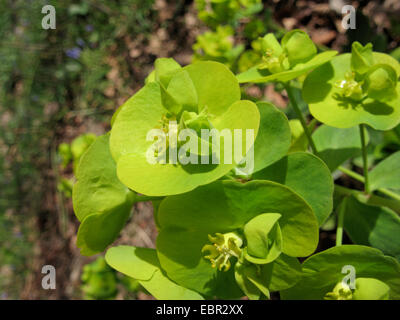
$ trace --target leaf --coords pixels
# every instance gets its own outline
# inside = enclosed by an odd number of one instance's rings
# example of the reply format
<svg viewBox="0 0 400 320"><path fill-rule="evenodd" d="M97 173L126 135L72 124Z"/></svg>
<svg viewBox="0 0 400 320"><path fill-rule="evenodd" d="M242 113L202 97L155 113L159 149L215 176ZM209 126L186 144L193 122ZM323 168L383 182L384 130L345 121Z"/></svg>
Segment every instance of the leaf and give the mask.
<svg viewBox="0 0 400 320"><path fill-rule="evenodd" d="M333 127L342 128L349 128L363 123L369 125L375 129L382 130L388 130L396 126L400 121L400 83L397 84L397 98L390 101L381 102L368 97L360 102L343 97L341 90L335 84L339 81L343 81L347 72L351 71L351 54L344 54L334 58L328 63L316 69L308 75L303 84L303 98L309 105L310 111L313 116L321 122ZM396 70L398 78L400 72L400 66L396 60L387 55L379 53L373 53L375 63L388 64Z"/></svg>
<svg viewBox="0 0 400 320"><path fill-rule="evenodd" d="M355 244L366 245L379 249L384 253L395 257L400 260L400 217L394 212L388 208L364 204L353 196L347 198L344 216L344 229Z"/></svg>
<svg viewBox="0 0 400 320"><path fill-rule="evenodd" d="M181 67L174 59L170 58L160 58L155 61L155 69L154 76L155 80L160 82L165 88L169 86L168 85L171 79L174 75L175 73L181 69Z"/></svg>
<svg viewBox="0 0 400 320"><path fill-rule="evenodd" d="M303 152L307 151L308 147L308 141L307 137L304 132L304 130L299 119L291 119L290 121L289 119L289 124L291 132L291 145L289 151L289 153L298 152L302 151Z"/></svg>
<svg viewBox="0 0 400 320"><path fill-rule="evenodd" d="M244 232L247 242L247 249L244 257L249 261L254 263L265 264L273 261L281 254L282 236L278 221L281 215L276 213L264 213L266 214L261 214L255 217L245 224L244 228Z"/></svg>
<svg viewBox="0 0 400 320"><path fill-rule="evenodd" d="M183 107L183 110L189 111L193 111L198 112L198 98L196 90L193 83L186 70L182 70L174 75L171 79L168 86L167 90L170 95L174 97L179 104Z"/></svg>
<svg viewBox="0 0 400 320"><path fill-rule="evenodd" d="M198 97L198 110L201 111L206 106L211 114L215 115L217 117L223 114L232 104L240 99L240 88L237 81L234 76L227 67L220 63L209 61L191 64L183 68L183 69L187 71L196 89Z"/></svg>
<svg viewBox="0 0 400 320"><path fill-rule="evenodd" d="M246 268L257 267L253 265L242 265L241 263L237 262L235 266L235 279L238 285L246 296L251 300L256 300L260 299L261 293L262 293L258 286L252 281L249 280L245 272ZM269 291L268 291L263 290L268 294L266 295L269 299Z"/></svg>
<svg viewBox="0 0 400 320"><path fill-rule="evenodd" d="M359 156L361 153L361 141L359 132L359 128L355 127L345 129L332 127L325 125L321 125L313 134L312 136L318 152L318 156L324 161L332 172L335 170L347 160L351 158ZM369 136L366 132L366 145L369 141Z"/></svg>
<svg viewBox="0 0 400 320"><path fill-rule="evenodd" d="M375 190L381 188L385 188L400 189L400 150L388 157L382 161L378 163L374 169L370 171L369 175L370 181L370 186L371 190Z"/></svg>
<svg viewBox="0 0 400 320"><path fill-rule="evenodd" d="M163 164L159 163L150 164L146 156L154 142L146 139L151 129L160 128L160 120L165 116L167 112L162 103L160 85L156 82L149 82L142 89L126 102L116 118L112 128L110 140L110 147L113 157L117 163L117 174L121 181L134 191L151 196L159 196L183 193L192 190L200 185L207 184L218 179L238 165L234 162L224 161L224 139L221 139L220 158L220 164ZM254 137L257 136L260 115L256 105L250 101L240 100L240 88L233 74L224 65L214 62L201 62L182 68L189 75L197 94L199 112L208 112L212 126L220 132L227 128L232 136L234 130L242 130L244 138L247 129L254 130ZM246 139L242 139L242 157L253 146L246 143ZM186 97L187 90L184 86L181 98ZM175 80L176 75L170 79L171 87ZM234 148L240 147L239 143ZM208 76L212 74L212 79Z"/></svg>
<svg viewBox="0 0 400 320"><path fill-rule="evenodd" d="M336 51L327 51L314 56L312 59L305 63L300 63L296 65L293 69L273 74L272 74L266 69L260 70L257 66L237 75L238 83L244 83L248 82L255 83L278 82L286 82L296 78L326 63L332 59L337 53Z"/></svg>
<svg viewBox="0 0 400 320"><path fill-rule="evenodd" d="M290 154L279 161L253 175L253 179L270 180L286 185L302 197L312 208L317 218L320 226L324 222L331 212L332 208L333 188L333 181L330 172L324 163L318 158L308 153L299 152Z"/></svg>
<svg viewBox="0 0 400 320"><path fill-rule="evenodd" d="M388 300L390 288L384 283L378 280L371 278L357 278L356 281L356 288L353 294L354 300Z"/></svg>
<svg viewBox="0 0 400 320"><path fill-rule="evenodd" d="M153 249L127 246L117 246L109 249L106 254L105 259L110 266L120 272L139 281L141 285L157 299L166 300L203 300L202 296L195 292L179 286L166 277L161 269L155 249Z"/></svg>
<svg viewBox="0 0 400 320"><path fill-rule="evenodd" d="M281 42L282 43L282 47L287 55L289 61L291 66L296 65L300 63L305 63L314 57L317 53L317 49L315 45L306 32L298 29L290 31L286 33Z"/></svg>
<svg viewBox="0 0 400 320"><path fill-rule="evenodd" d="M279 222L282 233L282 251L288 255L295 256L307 256L315 250L318 240L318 223L311 209L302 198L283 185L268 181L253 181L243 184L232 181L217 181L209 185L200 187L188 193L165 198L160 205L157 217L161 229L157 241L157 250L161 265L171 279L181 285L199 292L207 296L217 296L221 298L234 298L240 297L241 293L234 280L233 267L227 272L221 272L212 267L209 261L204 259L201 251L204 245L209 244L208 235L231 232L243 228L245 223L260 214L267 212L276 212L282 215Z"/></svg>
<svg viewBox="0 0 400 320"><path fill-rule="evenodd" d="M383 253L377 249L364 246L354 245L344 245L331 248L312 256L302 263L303 277L294 287L280 292L281 298L285 300L319 300L323 299L326 293L331 292L337 283L341 282L347 273L342 273L342 268L347 265L354 266L356 273L356 278L373 278L381 281L390 287L390 299L397 300L400 298L400 265L394 258L383 255Z"/></svg>
<svg viewBox="0 0 400 320"><path fill-rule="evenodd" d="M81 248L81 253L85 255L90 255L103 251L109 244L115 240L129 216L132 206L134 202L135 194L122 184L117 178L115 163L112 158L109 149L109 135L103 135L95 140L83 156L77 169L77 181L73 188L73 201L74 211L81 224L78 233L77 245Z"/></svg>
<svg viewBox="0 0 400 320"><path fill-rule="evenodd" d="M236 280L246 295L253 299L259 299L261 290L268 299L269 297L269 291L273 292L287 289L295 285L300 280L302 275L301 270L301 265L297 259L282 254L275 260L271 263L262 265L248 265L244 266L239 263L236 264L236 272L235 274Z"/></svg>
<svg viewBox="0 0 400 320"><path fill-rule="evenodd" d="M256 138L254 148L254 173L262 169L280 159L286 154L290 146L291 136L289 124L287 118L284 113L280 111L272 104L264 102L258 102L257 106L260 113L260 120L259 131Z"/></svg>

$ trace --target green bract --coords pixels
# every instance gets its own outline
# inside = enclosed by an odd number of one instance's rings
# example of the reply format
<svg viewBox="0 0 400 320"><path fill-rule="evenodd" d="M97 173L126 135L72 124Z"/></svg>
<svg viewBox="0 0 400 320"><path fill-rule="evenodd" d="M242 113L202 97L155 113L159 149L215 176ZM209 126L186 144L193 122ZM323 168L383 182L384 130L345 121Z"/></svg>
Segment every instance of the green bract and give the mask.
<svg viewBox="0 0 400 320"><path fill-rule="evenodd" d="M178 284L207 296L216 296L222 298L237 298L245 293L246 284L250 285L252 295L258 296L262 293L267 296L269 290L274 291L289 287L297 281L297 261L294 257L307 256L315 250L318 239L318 222L310 206L299 196L286 186L271 181L252 181L245 184L231 181L218 181L185 194L168 197L161 202L157 216L160 230L157 242L157 251L161 266L170 278ZM263 288L258 287L254 282L262 284ZM258 291L251 285L247 281L256 286ZM287 274L291 270L294 274Z"/></svg>
<svg viewBox="0 0 400 320"><path fill-rule="evenodd" d="M382 254L379 250L369 247L353 245L344 245L337 247L331 248L312 256L305 261L302 266L303 276L300 282L290 289L282 291L280 296L284 299L298 299L302 300L317 299L392 299L396 300L400 298L400 264L393 258ZM349 266L355 269L355 289L347 288L342 281L349 271ZM387 293L387 286L389 289Z"/></svg>
<svg viewBox="0 0 400 320"><path fill-rule="evenodd" d="M116 175L116 167L109 150L109 135L107 134L96 139L83 156L78 167L76 176L77 181L73 188L73 201L74 211L81 224L78 231L77 245L81 248L82 255L91 255L103 251L108 245L114 241L119 234L129 216L136 195L119 181Z"/></svg>
<svg viewBox="0 0 400 320"><path fill-rule="evenodd" d="M180 159L177 163L168 163L169 158L164 150L160 153L167 159L167 163L149 163L147 156L149 151L156 143L147 137L150 130L157 129L171 134L171 121L176 121L177 128L174 132L178 137L181 129L192 129L200 144L199 129L215 129L220 132L225 129L234 137L234 130L241 131L243 139L240 143L234 143L233 150L241 148L242 158L253 145L247 142L246 130L253 130L255 139L259 127L260 115L256 105L250 101L240 100L240 89L237 81L232 73L222 64L215 62L200 62L182 68L169 59L159 59L156 64L155 72L144 87L124 104L120 109L113 123L110 140L110 147L113 157L117 164L117 172L121 182L133 190L140 193L153 196L158 196L182 193L193 189L200 185L209 183L223 176L236 166L241 161L234 161L230 164L225 161L224 147L225 139L220 139L220 164L196 164L190 163L182 166ZM202 154L194 152L196 160ZM186 155L178 153L179 157ZM208 142L211 146L211 138ZM177 148L170 144L171 148Z"/></svg>
<svg viewBox="0 0 400 320"><path fill-rule="evenodd" d="M329 170L323 162L318 158L308 153L299 152L297 153L292 153L277 162L258 172L253 175L253 179L271 180L285 185L290 188L302 197L312 208L318 220L319 224L323 223L331 212L332 208L333 181Z"/></svg>
<svg viewBox="0 0 400 320"><path fill-rule="evenodd" d="M312 41L304 31L296 29L285 34L280 44L272 33L266 35L262 40L263 62L257 66L237 75L239 83L250 82L254 83L271 82L286 82L296 78L305 73L331 60L337 53L336 51L328 51L318 54L316 47Z"/></svg>
<svg viewBox="0 0 400 320"><path fill-rule="evenodd" d="M262 102L258 102L257 105L260 115L260 120L259 131L254 144L254 168L253 172L256 172L275 162L285 156L289 149L291 141L291 134L288 120L286 116L273 105L270 103Z"/></svg>
<svg viewBox="0 0 400 320"><path fill-rule="evenodd" d="M226 65L231 68L234 66L238 58L244 49L243 45L234 46L232 36L234 31L231 27L227 26L218 26L216 32L209 31L202 34L197 37L196 42L193 46L194 54L192 62L208 60L220 62Z"/></svg>
<svg viewBox="0 0 400 320"><path fill-rule="evenodd" d="M197 293L179 286L166 277L160 267L156 252L154 249L126 246L111 247L107 252L105 258L108 264L112 267L124 274L138 280L140 284L156 298L166 300L199 300L203 298Z"/></svg>
<svg viewBox="0 0 400 320"><path fill-rule="evenodd" d="M303 86L303 96L306 102L309 103L310 111L315 118L328 125L340 128L348 128L363 123L379 130L387 130L392 128L400 122L400 87L398 80L400 73L400 66L398 62L387 54L373 52L370 45L364 47L354 42L351 54L344 54L334 58L328 63L315 70L307 76Z"/></svg>
<svg viewBox="0 0 400 320"><path fill-rule="evenodd" d="M360 155L362 146L359 135L359 130L357 127L345 128L336 128L325 125L321 125L313 134L313 139L317 148L318 156L324 161L331 171L333 171L347 160ZM367 133L366 143L369 143L369 136Z"/></svg>

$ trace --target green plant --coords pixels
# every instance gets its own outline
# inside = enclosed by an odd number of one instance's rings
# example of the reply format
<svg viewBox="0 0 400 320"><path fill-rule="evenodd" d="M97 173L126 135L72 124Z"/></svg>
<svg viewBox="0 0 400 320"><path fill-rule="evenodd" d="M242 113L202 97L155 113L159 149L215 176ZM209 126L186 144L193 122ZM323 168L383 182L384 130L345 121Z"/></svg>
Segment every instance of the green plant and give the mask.
<svg viewBox="0 0 400 320"><path fill-rule="evenodd" d="M86 133L81 135L76 138L69 144L65 143L61 143L58 148L58 155L60 159L62 169L65 169L72 161L73 173L76 174L76 169L83 154L94 141L96 139L96 135L90 133ZM74 182L74 178L68 179L62 177L57 185L57 189L64 194L68 198L72 197L72 189Z"/></svg>
<svg viewBox="0 0 400 320"><path fill-rule="evenodd" d="M135 279L155 297L161 299L202 299L221 298L234 299L246 296L251 299L269 299L272 292L280 292L282 299L399 299L400 197L398 193L400 169L398 152L386 157L363 176L349 169L346 163L362 155L364 168L366 164L366 144L375 137L353 126L365 122L370 124L391 123L384 129L391 129L400 121L395 111L382 116L362 105L356 111L369 114L339 128L316 123L323 120L312 108L327 96L325 112L337 107L334 103L360 103L358 99L373 99L374 103L387 103L394 111L398 87L398 62L382 54L376 67L370 48L354 44L353 66L362 70L361 78L348 79L363 82L333 89L336 79L335 66L339 60L353 61L349 55L330 51L318 54L314 44L304 31L294 30L285 35L280 44L271 33L262 38L263 61L257 66L235 77L222 63L201 61L182 68L172 59L158 59L143 88L118 109L112 119L111 132L98 138L83 156L78 167L77 182L73 190L74 210L81 223L78 233L78 244L83 254L94 254L102 251L115 240L128 218L133 203L152 200L158 233L155 249L121 246L108 249L105 258L110 266ZM239 82L273 82L285 88L299 121L289 121L286 116L270 103L241 100ZM313 255L317 248L319 229L324 227L336 219L336 246ZM253 132L255 140L235 142L232 149L225 136L203 136L203 130L224 130L228 134ZM304 81L302 93L316 119L308 124L299 105L304 104L299 94L301 85L293 79L301 77ZM362 191L342 185L340 171L370 187ZM344 266L350 266L356 270L355 282L346 284L342 271ZM342 245L344 229L354 244ZM191 132L183 139L173 139L185 132ZM336 114L332 112L328 121L336 121ZM220 146L220 156L216 155L215 146ZM309 257L302 263L298 262L300 257ZM234 154L233 161L225 163ZM332 89L338 94L331 97Z"/></svg>
<svg viewBox="0 0 400 320"><path fill-rule="evenodd" d="M218 26L216 32L208 31L198 36L196 42L193 46L194 53L192 61L194 62L204 60L208 60L217 61L227 65L230 69L234 68L238 58L244 49L243 45L234 46L233 39L234 30L228 26Z"/></svg>
<svg viewBox="0 0 400 320"><path fill-rule="evenodd" d="M201 20L207 25L214 28L222 24L226 24L234 26L238 24L239 20L245 18L250 17L262 10L263 6L262 5L261 0L210 0L212 1L204 0L196 0L196 6L198 11L198 15Z"/></svg>

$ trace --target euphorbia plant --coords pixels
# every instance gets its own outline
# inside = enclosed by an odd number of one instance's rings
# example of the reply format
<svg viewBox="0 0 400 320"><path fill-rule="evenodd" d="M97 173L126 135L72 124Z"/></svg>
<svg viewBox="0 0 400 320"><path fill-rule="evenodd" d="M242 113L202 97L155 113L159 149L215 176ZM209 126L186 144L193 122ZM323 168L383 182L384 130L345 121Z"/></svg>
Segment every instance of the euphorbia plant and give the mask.
<svg viewBox="0 0 400 320"><path fill-rule="evenodd" d="M376 114L365 108L371 115L352 118L354 123L337 128L312 122L308 125L298 105L299 99L293 93L291 80L308 75L304 83L303 94L317 120L321 120L312 109L321 102L317 98L327 95L326 112L344 102L357 106L372 98L374 104L391 106L397 98L398 65L384 55L372 53L371 47L354 44L352 55L339 55L334 50L318 54L316 47L304 31L294 30L285 35L280 44L271 33L263 38L264 61L256 67L235 77L226 66L216 62L199 62L183 67L171 59L158 59L143 88L118 109L112 119L112 132L98 138L81 159L73 192L74 209L81 223L78 233L78 244L83 254L89 255L104 251L116 238L129 217L132 206L137 202L152 200L158 235L155 249L124 246L110 248L106 255L107 264L135 279L158 299L238 298L245 296L251 299L270 298L270 292L279 291L284 299L398 299L400 268L399 262L400 206L398 201L333 184L337 168L362 182L367 179L341 165L361 154L369 140L369 134L361 130L361 141L354 125L365 122L379 129L382 123L389 129L399 121L394 104L392 114ZM301 122L289 122L285 115L270 103L241 100L239 82L282 82ZM391 188L400 189L398 181L400 170L397 153L379 163L370 173L372 189L396 199L400 198ZM241 150L230 164L223 161L234 152L224 140L203 139L202 130L225 129L228 133L253 131L255 141L232 143ZM318 243L318 228L324 227L333 210L337 217L336 247L313 255ZM354 288L343 282L342 268L345 264L353 266L357 273ZM188 141L171 138L178 135L190 128L191 148L180 150ZM203 164L200 160L213 158L216 144L222 147L219 162ZM341 72L344 78L336 79L335 67L340 60L351 69ZM343 229L356 245L342 245ZM148 138L153 129L161 133L157 140ZM247 161L254 162L248 171L243 168ZM336 113L332 111L328 121L334 121ZM299 263L298 257L308 257L303 264ZM189 158L197 161L193 163L182 161Z"/></svg>

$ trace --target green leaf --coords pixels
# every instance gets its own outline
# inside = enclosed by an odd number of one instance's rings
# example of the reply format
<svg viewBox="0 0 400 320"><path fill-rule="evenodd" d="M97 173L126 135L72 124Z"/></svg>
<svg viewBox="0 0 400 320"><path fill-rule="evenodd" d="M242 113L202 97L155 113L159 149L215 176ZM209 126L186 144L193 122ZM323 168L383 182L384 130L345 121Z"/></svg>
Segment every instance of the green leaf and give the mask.
<svg viewBox="0 0 400 320"><path fill-rule="evenodd" d="M287 289L295 285L300 280L302 275L301 270L301 266L299 262L296 258L289 257L282 253L278 258L271 263L262 265L243 265L239 263L236 264L236 270L235 277L238 284L246 295L251 299L259 299L261 291L269 299L269 291L273 292Z"/></svg>
<svg viewBox="0 0 400 320"><path fill-rule="evenodd" d="M196 89L198 97L198 110L200 111L205 107L207 107L209 112L217 117L226 112L232 104L240 99L241 95L238 83L234 76L227 67L220 63L209 61L191 64L183 68L183 69L187 71Z"/></svg>
<svg viewBox="0 0 400 320"><path fill-rule="evenodd" d="M267 276L267 285L271 292L279 291L287 289L293 286L302 278L301 265L297 258L290 257L282 253L278 258L271 263L266 265L261 266L264 270L264 272Z"/></svg>
<svg viewBox="0 0 400 320"><path fill-rule="evenodd" d="M238 83L244 83L248 82L255 83L278 82L286 82L296 78L326 63L332 59L337 53L337 51L326 51L315 56L310 60L305 63L299 63L289 70L276 73L272 73L266 69L261 69L257 66L237 75Z"/></svg>
<svg viewBox="0 0 400 320"><path fill-rule="evenodd" d="M320 225L324 222L329 215L332 209L333 185L333 181L329 170L323 162L318 158L308 153L303 153L299 152L290 154L284 158L270 166L260 171L253 175L253 179L271 180L285 185L289 187L303 198L312 207Z"/></svg>
<svg viewBox="0 0 400 320"><path fill-rule="evenodd" d="M354 266L356 273L356 278L373 278L381 281L390 287L390 299L396 300L400 299L400 265L394 258L386 256L380 251L376 249L368 247L356 245L343 245L334 247L314 255L304 261L302 268L303 272L303 277L294 287L280 292L281 298L285 300L319 300L323 299L326 293L331 292L337 283L341 282L348 272L342 273L342 268L347 265Z"/></svg>
<svg viewBox="0 0 400 320"><path fill-rule="evenodd" d="M193 111L198 112L198 98L196 90L192 81L186 69L181 71L176 73L171 79L167 88L167 92L174 97L177 102L182 106L183 110L189 111Z"/></svg>
<svg viewBox="0 0 400 320"><path fill-rule="evenodd" d="M313 134L313 139L317 149L319 157L324 161L332 172L335 170L347 160L351 158L359 156L361 153L361 142L358 128L356 127L342 129L328 126L326 125L321 125ZM369 136L367 132L366 137L366 143L368 144L369 140Z"/></svg>
<svg viewBox="0 0 400 320"><path fill-rule="evenodd" d="M357 278L356 281L356 288L353 294L353 300L388 300L390 288L384 283L380 281L373 278Z"/></svg>
<svg viewBox="0 0 400 320"><path fill-rule="evenodd" d="M166 88L167 88L170 81L174 74L181 69L181 67L174 59L170 58L160 58L155 61L155 71L154 76L155 80L159 82Z"/></svg>
<svg viewBox="0 0 400 320"><path fill-rule="evenodd" d="M400 189L400 151L391 155L382 161L369 173L370 181L370 186L371 190L375 190L381 188L385 188Z"/></svg>
<svg viewBox="0 0 400 320"><path fill-rule="evenodd" d="M160 85L156 82L150 82L126 102L116 118L112 128L110 140L110 148L114 159L117 163L117 175L123 183L134 191L151 196L157 196L177 194L189 191L200 185L207 184L218 179L238 165L235 161L224 163L224 139L221 139L221 145L220 164L190 164L184 165L180 163L174 164L149 163L147 153L155 142L147 140L147 135L152 129L161 128L160 120L166 116L167 112L162 103ZM220 132L227 128L233 137L233 131L241 129L245 138L247 129L254 130L254 136L257 136L260 115L256 105L250 101L240 100L240 88L234 76L224 65L213 62L201 62L182 68L189 76L197 93L198 103L198 110L207 114L212 126ZM192 101L193 95L188 93L185 86L180 93L176 92L174 95L179 96L186 101ZM242 157L253 146L244 139L242 141ZM174 83L176 75L170 79L170 87ZM212 74L212 79L208 76Z"/></svg>
<svg viewBox="0 0 400 320"><path fill-rule="evenodd" d="M264 213L266 214L261 214L255 217L245 224L244 228L244 232L247 242L247 249L244 257L249 261L255 263L264 264L269 263L276 259L281 254L282 248L282 236L278 221L281 215L276 213Z"/></svg>
<svg viewBox="0 0 400 320"><path fill-rule="evenodd" d="M282 39L282 47L288 58L290 66L294 66L300 63L307 63L313 57L317 54L317 49L314 43L309 37L306 32L298 29L288 31Z"/></svg>
<svg viewBox="0 0 400 320"><path fill-rule="evenodd" d="M352 46L351 65L352 69L358 73L363 74L367 72L370 67L373 63L373 47L371 43L366 44L368 45L363 46L358 42L357 41L352 44Z"/></svg>
<svg viewBox="0 0 400 320"><path fill-rule="evenodd" d="M105 258L107 262L111 267L124 274L135 279L139 280L140 284L157 299L166 300L202 300L204 297L193 291L179 286L165 276L161 268L158 260L156 251L154 249L126 246L119 246L108 249Z"/></svg>
<svg viewBox="0 0 400 320"><path fill-rule="evenodd" d="M344 97L341 88L336 84L345 80L348 72L351 71L351 54L343 54L333 59L328 63L316 69L308 75L303 84L303 98L309 105L310 111L313 116L321 122L333 127L342 128L349 128L363 123L379 130L388 130L396 126L400 121L400 83L397 84L397 98L389 101L378 101L368 97L359 101ZM398 62L390 56L379 53L373 53L374 59L376 64L388 64L397 72L397 78L400 73L400 66Z"/></svg>
<svg viewBox="0 0 400 320"><path fill-rule="evenodd" d="M397 80L398 76L395 71L391 66L383 64L377 64L370 68L365 77L364 83L365 89L369 97L381 101L391 100L396 97L396 92Z"/></svg>
<svg viewBox="0 0 400 320"><path fill-rule="evenodd" d="M112 158L109 149L109 135L105 135L96 139L83 156L77 169L77 181L73 188L73 201L74 211L77 217L81 221L81 225L78 231L78 237L77 244L81 249L81 253L88 255L103 251L107 245L114 241L128 218L135 198L135 194L122 184L117 178L115 163Z"/></svg>
<svg viewBox="0 0 400 320"><path fill-rule="evenodd" d="M282 215L279 222L282 233L282 251L291 256L307 256L315 250L318 240L318 223L311 209L304 200L288 188L282 185L268 181L252 181L245 184L232 181L218 181L209 185L200 187L191 192L165 198L160 205L158 215L158 222L160 226L160 231L157 241L157 250L161 265L171 279L181 285L199 292L207 296L213 295L223 298L234 298L242 295L234 279L233 267L227 272L221 272L211 266L210 262L204 258L201 251L204 245L209 244L208 236L217 233L225 233L242 229L247 222L258 215L267 212L276 212Z"/></svg>
<svg viewBox="0 0 400 320"><path fill-rule="evenodd" d="M259 300L262 292L261 291L254 281L255 280L251 281L246 274L247 269L252 268L256 268L256 266L252 265L244 265L238 262L237 262L235 266L235 279L238 285L245 295L251 300ZM263 287L264 292L265 292L267 297L269 298L269 292L267 288Z"/></svg>
<svg viewBox="0 0 400 320"><path fill-rule="evenodd" d="M307 151L308 147L308 140L301 123L300 120L296 119L291 119L290 121L289 119L289 124L291 132L291 144L290 148L288 152L290 153L297 152L303 152ZM310 124L308 127L309 127L309 131L312 132L315 125Z"/></svg>
<svg viewBox="0 0 400 320"><path fill-rule="evenodd" d="M393 256L400 260L400 217L394 212L388 208L370 205L363 203L353 196L347 198L344 216L344 229L355 244L366 245L374 247L381 250L385 254Z"/></svg>
<svg viewBox="0 0 400 320"><path fill-rule="evenodd" d="M275 162L283 157L287 152L290 146L291 139L291 135L288 120L284 113L280 111L272 104L264 102L258 102L257 106L260 113L260 122L259 131L256 138L254 148L254 173Z"/></svg>

